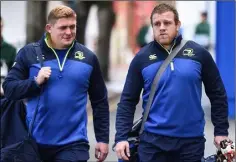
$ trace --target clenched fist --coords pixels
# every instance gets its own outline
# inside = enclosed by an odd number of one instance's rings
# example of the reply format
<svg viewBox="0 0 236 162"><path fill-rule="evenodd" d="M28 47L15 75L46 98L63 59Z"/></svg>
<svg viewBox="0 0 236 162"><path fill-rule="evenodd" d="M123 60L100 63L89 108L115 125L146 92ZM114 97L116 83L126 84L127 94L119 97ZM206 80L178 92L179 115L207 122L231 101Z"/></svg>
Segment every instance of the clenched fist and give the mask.
<svg viewBox="0 0 236 162"><path fill-rule="evenodd" d="M46 80L48 80L51 74L51 67L42 67L38 73L37 78L36 76L36 81L38 85L42 85Z"/></svg>

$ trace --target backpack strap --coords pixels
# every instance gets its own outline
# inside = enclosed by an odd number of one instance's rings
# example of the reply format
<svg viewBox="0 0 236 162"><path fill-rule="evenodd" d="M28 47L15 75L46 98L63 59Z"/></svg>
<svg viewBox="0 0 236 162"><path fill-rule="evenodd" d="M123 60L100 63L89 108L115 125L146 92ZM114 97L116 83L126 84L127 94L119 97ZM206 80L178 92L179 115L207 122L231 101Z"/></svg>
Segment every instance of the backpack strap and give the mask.
<svg viewBox="0 0 236 162"><path fill-rule="evenodd" d="M36 42L34 43L32 43L32 44L37 55L38 60L39 59L40 65L42 68L44 64L43 63L42 51L40 45L40 43Z"/></svg>
<svg viewBox="0 0 236 162"><path fill-rule="evenodd" d="M172 60L178 53L188 41L186 40L182 40L180 44L175 47L174 49L168 56L164 61L158 70L152 83L150 92L148 100L144 113L140 130L139 134L143 134L141 133L143 132L145 123L149 114L150 109L154 98L159 81L160 80L162 75L166 69L169 64Z"/></svg>
<svg viewBox="0 0 236 162"><path fill-rule="evenodd" d="M33 117L30 123L28 133L28 134L29 139L32 135L32 130L36 117L39 107L40 96L41 96L43 89L43 87L41 87L40 94L38 98L38 99L35 111L33 115ZM41 68L42 68L44 64L43 63L42 51L40 45L40 43L36 42L37 43L32 43L32 47L33 46L35 51L37 55L37 57L39 60Z"/></svg>

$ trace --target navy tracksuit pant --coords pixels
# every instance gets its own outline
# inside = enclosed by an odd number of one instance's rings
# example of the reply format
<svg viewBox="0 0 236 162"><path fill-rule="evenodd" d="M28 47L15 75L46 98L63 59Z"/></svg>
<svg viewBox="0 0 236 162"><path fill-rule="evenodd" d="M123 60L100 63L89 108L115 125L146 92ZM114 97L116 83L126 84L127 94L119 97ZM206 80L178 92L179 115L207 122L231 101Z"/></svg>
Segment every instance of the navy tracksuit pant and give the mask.
<svg viewBox="0 0 236 162"><path fill-rule="evenodd" d="M81 142L76 142L68 144L61 146L50 146L46 145L38 144L39 150L39 152L43 161L44 162L87 162L87 161L89 158L89 146L87 143Z"/></svg>
<svg viewBox="0 0 236 162"><path fill-rule="evenodd" d="M141 136L140 137L140 144L138 149L139 159L140 157L140 162L201 162L201 160L204 156L205 142L206 141L204 137L184 138L170 137L159 135L154 134L146 132L143 132Z"/></svg>

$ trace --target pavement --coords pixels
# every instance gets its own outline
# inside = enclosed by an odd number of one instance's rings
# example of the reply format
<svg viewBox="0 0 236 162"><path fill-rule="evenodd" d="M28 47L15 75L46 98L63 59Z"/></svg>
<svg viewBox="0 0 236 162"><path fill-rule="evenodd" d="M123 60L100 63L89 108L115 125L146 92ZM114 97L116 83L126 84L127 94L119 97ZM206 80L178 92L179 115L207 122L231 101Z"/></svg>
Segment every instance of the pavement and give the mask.
<svg viewBox="0 0 236 162"><path fill-rule="evenodd" d="M114 143L115 131L115 120L116 114L117 104L119 101L121 93L123 89L124 84L128 69L128 65L123 65L119 66L113 67L110 72L111 80L108 82L106 84L108 92L109 103L110 107L110 137L109 152L108 156L105 161L117 161L116 154L112 150L112 144ZM205 126L205 136L206 140L205 147L205 157L209 156L216 153L216 149L213 143L214 136L213 135L214 128L211 122L210 109L210 103L208 98L205 93L204 89L204 85L203 87L202 102L202 106L204 110L205 114L206 125ZM93 128L92 119L92 114L90 113L87 115L89 116L88 127L88 134L91 148L90 149L90 155L91 157L89 161L97 161L94 157L95 141ZM230 126L229 129L229 138L235 141L235 119L229 119ZM141 110L141 105L139 102L135 115L135 119L139 118L141 116L142 108Z"/></svg>
<svg viewBox="0 0 236 162"><path fill-rule="evenodd" d="M121 95L125 81L126 75L127 75L128 67L130 65L126 64L121 64L123 65L115 65L111 66L109 73L110 79L109 81L105 83L107 88L108 94L108 98L109 102L113 102L111 101L115 100ZM92 112L91 111L91 105L90 100L87 105L88 117L89 115L89 120L91 120L91 118L90 116ZM111 108L110 109L110 111L113 111Z"/></svg>

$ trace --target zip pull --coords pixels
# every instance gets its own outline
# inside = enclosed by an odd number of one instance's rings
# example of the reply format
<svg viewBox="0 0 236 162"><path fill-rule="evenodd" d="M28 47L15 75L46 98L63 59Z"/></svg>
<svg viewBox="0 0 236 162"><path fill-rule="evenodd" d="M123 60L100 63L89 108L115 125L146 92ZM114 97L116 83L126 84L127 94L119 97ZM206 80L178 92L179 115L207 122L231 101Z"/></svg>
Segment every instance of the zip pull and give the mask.
<svg viewBox="0 0 236 162"><path fill-rule="evenodd" d="M174 65L172 60L170 63L171 71L174 71Z"/></svg>

